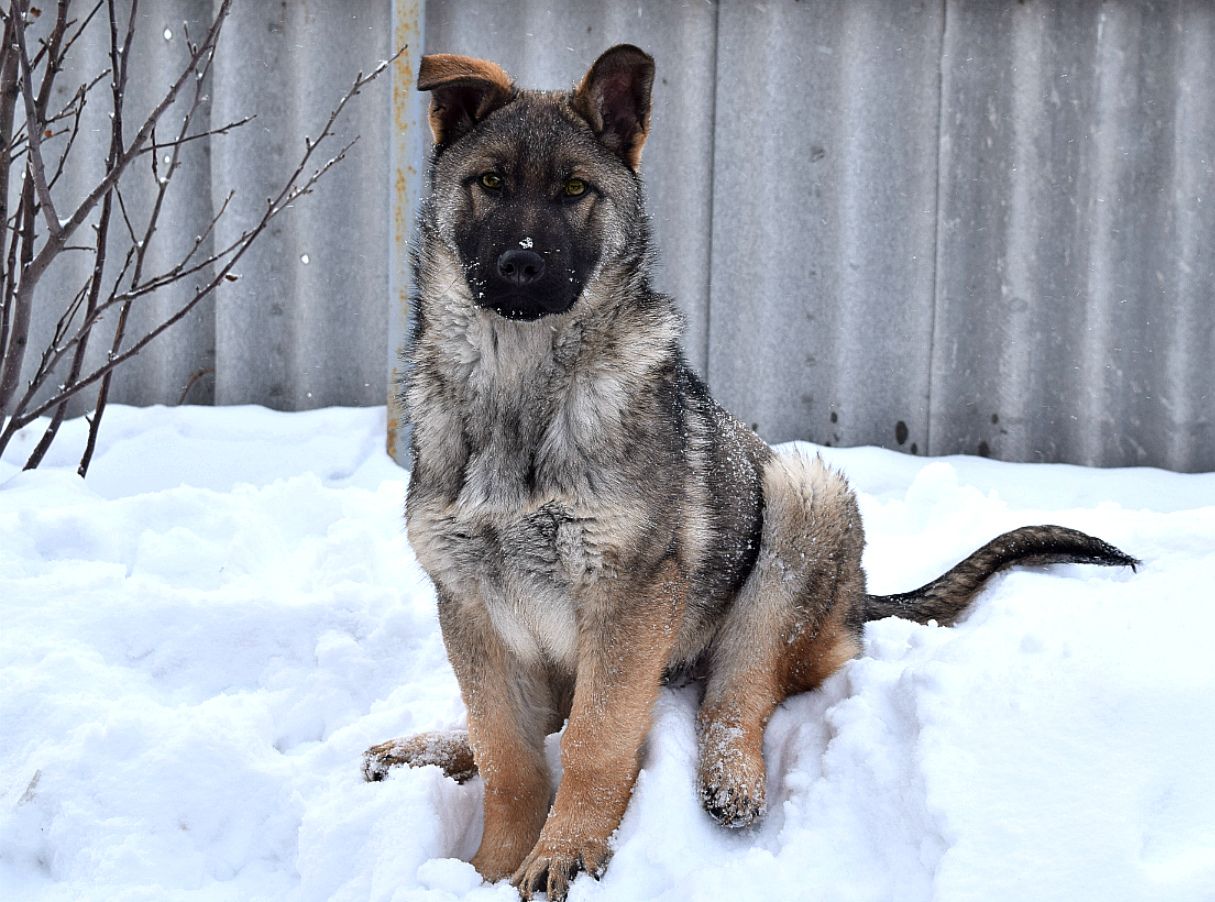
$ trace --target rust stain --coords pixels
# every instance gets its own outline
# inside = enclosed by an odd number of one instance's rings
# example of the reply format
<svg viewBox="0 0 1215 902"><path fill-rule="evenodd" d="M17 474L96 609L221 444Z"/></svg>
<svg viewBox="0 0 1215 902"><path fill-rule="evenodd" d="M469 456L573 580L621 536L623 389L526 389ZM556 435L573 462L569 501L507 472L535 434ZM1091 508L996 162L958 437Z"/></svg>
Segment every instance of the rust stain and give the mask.
<svg viewBox="0 0 1215 902"><path fill-rule="evenodd" d="M393 49L408 48L393 64L392 98L395 156L392 238L394 249L393 259L396 309L390 317L394 331L390 342L403 341L409 312L409 271L407 248L412 226L413 200L418 188L418 170L412 157L420 123L416 119L417 103L415 92L417 64L422 52L422 2L418 0L393 0ZM405 416L395 392L400 376L399 366L390 364L390 378L388 386L386 450L394 460L402 461L406 450L401 445Z"/></svg>
<svg viewBox="0 0 1215 902"><path fill-rule="evenodd" d="M421 3L416 0L396 0L394 7L394 46L410 48L395 61L392 95L394 126L398 152L396 170L394 174L394 192L393 239L400 253L398 275L403 283L407 278L404 250L410 237L412 209L410 189L416 187L417 170L410 156L418 124L413 115L416 111L415 90L417 61L422 51L421 40ZM406 313L408 293L403 287L397 300L402 304L402 313Z"/></svg>
<svg viewBox="0 0 1215 902"><path fill-rule="evenodd" d="M399 0L395 5L395 46L410 48L395 61L392 94L393 116L398 148L404 152L398 154L394 185L395 195L394 240L401 244L407 241L410 215L408 189L411 181L408 176L417 174L407 153L414 130L417 126L410 115L416 77L416 60L421 51L420 5L417 1Z"/></svg>
<svg viewBox="0 0 1215 902"><path fill-rule="evenodd" d="M409 212L407 208L408 197L407 195L408 179L404 169L398 168L395 174L394 185L394 190L396 194L396 200L394 212L394 240L403 244L408 238L407 230L409 226Z"/></svg>
<svg viewBox="0 0 1215 902"><path fill-rule="evenodd" d="M391 459L398 460L398 442L402 424L401 420L403 412L396 401L394 387L399 379L399 370L394 366L390 371L389 390L389 398L387 420L386 450Z"/></svg>

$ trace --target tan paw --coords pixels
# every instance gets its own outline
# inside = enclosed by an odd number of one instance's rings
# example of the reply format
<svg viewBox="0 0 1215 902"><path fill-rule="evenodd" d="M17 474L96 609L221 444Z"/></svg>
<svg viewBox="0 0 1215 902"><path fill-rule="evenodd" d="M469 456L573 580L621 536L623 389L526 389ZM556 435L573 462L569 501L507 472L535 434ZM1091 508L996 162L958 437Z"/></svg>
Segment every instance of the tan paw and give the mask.
<svg viewBox="0 0 1215 902"><path fill-rule="evenodd" d="M516 851L508 847L500 847L488 849L483 845L471 859L471 863L480 875L489 883L494 883L500 880L511 877L517 871L527 852L526 848Z"/></svg>
<svg viewBox="0 0 1215 902"><path fill-rule="evenodd" d="M403 765L418 767L432 765L440 767L446 774L461 784L476 774L477 770L465 731L434 731L392 740L373 746L364 753L362 770L366 781L381 781L391 767Z"/></svg>
<svg viewBox="0 0 1215 902"><path fill-rule="evenodd" d="M547 840L542 836L534 848L511 878L511 882L516 886L524 899L531 899L534 892L545 891L549 902L558 902L565 899L570 883L579 872L585 871L597 879L602 873L611 854L607 841L570 839L558 842Z"/></svg>
<svg viewBox="0 0 1215 902"><path fill-rule="evenodd" d="M744 785L729 783L702 783L700 787L701 802L706 811L723 826L736 829L748 827L760 820L766 812L765 787L760 781Z"/></svg>
<svg viewBox="0 0 1215 902"><path fill-rule="evenodd" d="M760 820L766 811L766 773L761 751L744 742L740 731L730 729L715 723L702 733L698 782L702 806L718 823L731 828L745 828Z"/></svg>

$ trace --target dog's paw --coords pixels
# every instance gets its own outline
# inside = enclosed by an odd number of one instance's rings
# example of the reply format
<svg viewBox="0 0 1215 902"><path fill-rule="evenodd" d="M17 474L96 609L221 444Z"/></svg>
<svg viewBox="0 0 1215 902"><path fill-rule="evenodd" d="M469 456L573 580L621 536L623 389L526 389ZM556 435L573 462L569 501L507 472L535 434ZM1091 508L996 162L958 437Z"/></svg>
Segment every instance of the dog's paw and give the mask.
<svg viewBox="0 0 1215 902"><path fill-rule="evenodd" d="M750 826L762 818L766 810L766 773L761 750L747 746L738 731L710 728L701 736L701 752L698 779L699 792L702 805L709 814L723 826L739 829Z"/></svg>
<svg viewBox="0 0 1215 902"><path fill-rule="evenodd" d="M392 740L373 746L364 753L362 769L366 781L379 781L384 779L390 768L402 765L417 767L432 765L440 767L446 775L461 783L476 775L477 771L467 734L462 731L435 731Z"/></svg>
<svg viewBox="0 0 1215 902"><path fill-rule="evenodd" d="M705 810L721 825L735 829L747 828L761 819L766 811L766 803L764 783L761 779L744 785L729 783L702 783L700 790L701 803Z"/></svg>
<svg viewBox="0 0 1215 902"><path fill-rule="evenodd" d="M549 902L558 902L565 899L570 883L579 872L585 871L597 879L603 871L611 854L607 841L581 840L549 841L542 836L510 880L524 899L531 899L533 894L541 891L546 893Z"/></svg>
<svg viewBox="0 0 1215 902"><path fill-rule="evenodd" d="M483 846L473 857L470 862L485 881L491 884L513 876L519 867L523 856L514 852L509 848L498 848L488 849Z"/></svg>

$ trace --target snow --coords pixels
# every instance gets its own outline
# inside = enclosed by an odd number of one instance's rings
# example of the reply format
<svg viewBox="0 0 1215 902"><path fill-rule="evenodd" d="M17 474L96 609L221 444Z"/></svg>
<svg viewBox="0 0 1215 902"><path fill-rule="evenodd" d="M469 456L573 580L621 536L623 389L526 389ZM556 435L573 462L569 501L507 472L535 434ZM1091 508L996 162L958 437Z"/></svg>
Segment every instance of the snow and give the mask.
<svg viewBox="0 0 1215 902"><path fill-rule="evenodd" d="M73 475L86 425L69 420L40 471L18 470L40 432L27 429L0 468L0 899L282 899L513 900L508 885L485 886L467 863L479 837L481 781L456 784L433 767L395 771L382 783L362 782L362 750L397 735L461 727L463 711L435 619L432 590L407 546L400 512L407 475L384 456L385 411L340 409L288 414L255 408L111 408L88 481ZM821 689L784 703L767 729L768 815L751 830L723 830L700 810L695 789L694 690L663 691L640 777L603 880L577 879L571 900L760 900L1198 900L1215 898L1215 475L1009 464L965 457L927 460L864 448L820 449L858 488L870 543L866 561L873 592L905 590L928 580L999 531L1024 523L1053 522L1092 531L1145 561L1139 573L1074 565L998 576L960 625L949 630L888 619L868 626L864 651Z"/></svg>

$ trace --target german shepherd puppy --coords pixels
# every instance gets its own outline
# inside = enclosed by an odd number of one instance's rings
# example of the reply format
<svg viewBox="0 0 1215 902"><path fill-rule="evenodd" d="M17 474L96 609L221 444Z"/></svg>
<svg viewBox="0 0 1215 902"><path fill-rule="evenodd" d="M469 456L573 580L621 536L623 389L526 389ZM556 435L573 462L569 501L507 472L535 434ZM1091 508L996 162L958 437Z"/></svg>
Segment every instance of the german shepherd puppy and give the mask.
<svg viewBox="0 0 1215 902"><path fill-rule="evenodd" d="M699 717L699 794L708 813L728 827L749 826L766 809L762 732L775 707L789 695L810 690L860 652L863 623L890 615L951 624L992 573L1015 563L1077 562L1134 566L1136 560L1096 538L1054 525L1022 528L996 538L947 573L913 593L884 597L867 596L861 561L864 537L856 501L844 479L817 460L776 453L716 403L680 352L681 319L670 299L652 290L650 234L638 170L649 123L654 61L637 47L621 45L604 52L572 92L521 91L495 63L446 53L423 58L417 86L433 95L429 115L435 145L415 258L415 321L404 393L412 425L413 466L406 507L409 540L436 588L442 633L468 712L468 734L426 734L368 750L364 774L378 780L392 764L436 764L459 780L479 772L484 782L484 833L472 863L488 881L509 877L525 897L540 889L560 900L576 871L602 872L639 769L639 756L663 678L683 671L704 680ZM542 741L563 725L563 778L553 800Z"/></svg>

